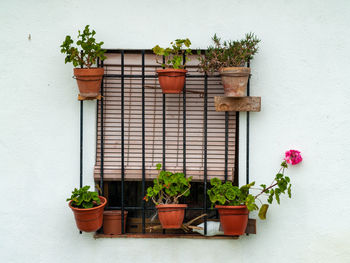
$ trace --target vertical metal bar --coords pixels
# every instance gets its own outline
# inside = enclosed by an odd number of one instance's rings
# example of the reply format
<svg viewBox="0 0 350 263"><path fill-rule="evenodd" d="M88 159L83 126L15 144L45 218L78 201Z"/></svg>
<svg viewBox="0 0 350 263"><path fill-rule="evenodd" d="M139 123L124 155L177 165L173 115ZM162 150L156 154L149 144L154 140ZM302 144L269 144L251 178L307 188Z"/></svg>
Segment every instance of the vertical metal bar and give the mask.
<svg viewBox="0 0 350 263"><path fill-rule="evenodd" d="M142 50L142 197L146 196L145 195L145 50ZM145 234L145 200L143 200L142 203L142 233Z"/></svg>
<svg viewBox="0 0 350 263"><path fill-rule="evenodd" d="M165 172L166 168L166 157L165 159L166 151L166 95L163 93L163 128L163 137L162 141L163 145L163 149L162 158L163 158L162 163L162 168ZM163 64L165 64L165 58L163 55ZM163 229L162 233L165 234L165 229Z"/></svg>
<svg viewBox="0 0 350 263"><path fill-rule="evenodd" d="M80 188L82 187L83 183L83 100L81 100L80 103ZM83 57L83 52L81 49L81 57ZM81 68L83 68L83 66L81 63Z"/></svg>
<svg viewBox="0 0 350 263"><path fill-rule="evenodd" d="M124 154L124 50L122 50L121 53L121 220L122 218L121 223L122 234L124 234L124 184L125 171L124 162L125 157Z"/></svg>
<svg viewBox="0 0 350 263"><path fill-rule="evenodd" d="M83 182L83 100L81 100L80 103L80 188L82 188ZM83 51L81 51L81 57L83 57ZM79 231L80 234L82 234L82 231ZM81 63L81 68L83 68L83 66Z"/></svg>
<svg viewBox="0 0 350 263"><path fill-rule="evenodd" d="M234 173L234 178L233 183L235 186L239 186L239 122L240 114L237 110L236 114L236 118L235 137L235 156Z"/></svg>
<svg viewBox="0 0 350 263"><path fill-rule="evenodd" d="M207 116L207 106L208 102L207 98L208 90L208 77L206 73L205 72L204 85L204 194L204 213L207 213ZM204 235L208 234L207 233L207 217L204 217Z"/></svg>
<svg viewBox="0 0 350 263"><path fill-rule="evenodd" d="M250 128L249 130L250 122L250 115L248 110L246 117L247 115L246 126L246 184L249 184L249 156L249 138ZM247 96L250 96L250 77L249 75L247 86ZM247 64L248 67L250 67L250 61L248 61Z"/></svg>
<svg viewBox="0 0 350 263"><path fill-rule="evenodd" d="M186 80L184 85L183 92L183 172L186 176ZM184 52L183 57L183 63L185 66L186 60L186 55Z"/></svg>
<svg viewBox="0 0 350 263"><path fill-rule="evenodd" d="M162 165L162 169L165 170L166 170L166 161L165 157L166 153L166 96L163 92L163 148L162 159L163 157ZM165 58L163 55L163 65L165 62Z"/></svg>
<svg viewBox="0 0 350 263"><path fill-rule="evenodd" d="M80 103L80 188L82 187L83 183L83 100L81 100Z"/></svg>
<svg viewBox="0 0 350 263"><path fill-rule="evenodd" d="M104 119L103 112L104 109L103 104L104 86L104 79L102 79L101 86L101 125L100 129L101 137L101 162L100 169L101 167L100 176L100 188L102 192L101 195L104 196L104 180L103 182L104 174L104 122L103 117ZM104 65L103 60L101 63L102 68Z"/></svg>
<svg viewBox="0 0 350 263"><path fill-rule="evenodd" d="M228 131L229 117L229 112L227 111L225 111L225 163L224 178L225 182L227 181L228 173L228 151L229 135Z"/></svg>

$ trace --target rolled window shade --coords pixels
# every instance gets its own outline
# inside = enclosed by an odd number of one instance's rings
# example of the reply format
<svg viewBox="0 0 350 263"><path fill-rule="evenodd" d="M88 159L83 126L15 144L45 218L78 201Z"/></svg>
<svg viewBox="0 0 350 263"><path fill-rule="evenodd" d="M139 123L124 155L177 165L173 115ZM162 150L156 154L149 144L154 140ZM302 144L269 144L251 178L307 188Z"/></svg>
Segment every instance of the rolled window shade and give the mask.
<svg viewBox="0 0 350 263"><path fill-rule="evenodd" d="M141 54L130 54L126 53L124 65L124 113L124 157L125 181L142 180L142 79L128 77L128 75L142 75ZM114 77L108 77L104 79L104 109L103 113L104 137L104 180L121 180L121 77L120 54L109 54L104 64L106 75L118 75ZM161 89L157 78L148 76L154 76L156 71L159 67L153 54L145 54L145 154L146 180L150 180L156 177L158 173L155 168L157 163L162 163L163 155L163 98ZM193 176L193 181L203 181L204 171L204 77L186 78L186 176ZM223 90L220 77L209 77L208 82L207 125L207 175L208 181L215 176L224 179L225 173L225 113L215 111L214 96L223 96ZM166 164L166 170L173 171L183 171L183 94L166 94L166 152L165 156ZM228 121L228 163L227 170L228 180L233 180L235 161L235 135L236 125L235 114L230 111ZM97 118L97 129L96 162L94 172L95 180L99 180L101 165L101 115L99 110ZM202 75L198 70L198 61L194 55L187 66L188 75Z"/></svg>

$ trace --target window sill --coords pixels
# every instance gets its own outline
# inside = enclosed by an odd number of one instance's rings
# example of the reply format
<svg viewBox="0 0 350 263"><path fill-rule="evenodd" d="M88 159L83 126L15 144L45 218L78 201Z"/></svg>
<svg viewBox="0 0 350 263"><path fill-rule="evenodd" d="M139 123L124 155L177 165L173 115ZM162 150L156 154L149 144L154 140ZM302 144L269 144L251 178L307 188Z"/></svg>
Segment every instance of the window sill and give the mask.
<svg viewBox="0 0 350 263"><path fill-rule="evenodd" d="M197 239L239 239L239 236L210 236L210 237L199 235L201 234L131 234L113 235L99 234L95 234L94 237L95 239L102 238L176 238Z"/></svg>

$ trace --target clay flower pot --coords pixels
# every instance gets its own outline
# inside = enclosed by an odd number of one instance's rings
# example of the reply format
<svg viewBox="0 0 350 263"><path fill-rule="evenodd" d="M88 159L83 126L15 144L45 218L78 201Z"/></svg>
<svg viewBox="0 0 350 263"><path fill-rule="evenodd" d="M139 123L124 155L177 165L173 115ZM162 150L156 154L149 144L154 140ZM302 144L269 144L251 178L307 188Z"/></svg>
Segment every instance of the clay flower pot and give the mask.
<svg viewBox="0 0 350 263"><path fill-rule="evenodd" d="M121 210L108 210L103 212L103 230L104 234L117 235L118 235L122 234L121 221L122 221L121 214L122 216ZM124 231L125 233L125 229L128 211L124 211Z"/></svg>
<svg viewBox="0 0 350 263"><path fill-rule="evenodd" d="M163 93L168 94L173 93L171 94L181 93L183 89L185 83L185 79L187 71L188 70L182 69L175 69L169 68L167 69L163 69L157 70L159 82L162 89Z"/></svg>
<svg viewBox="0 0 350 263"><path fill-rule="evenodd" d="M225 96L232 97L242 97L246 96L246 90L250 72L250 68L246 67L227 67L225 68L220 68L219 72L221 76L222 82L224 88L224 92Z"/></svg>
<svg viewBox="0 0 350 263"><path fill-rule="evenodd" d="M74 68L74 75L77 81L78 86L79 90L81 96L88 97L95 97L99 95L100 87L101 87L101 83L104 73L104 69L102 68Z"/></svg>
<svg viewBox="0 0 350 263"><path fill-rule="evenodd" d="M73 211L78 229L85 232L94 232L101 228L102 227L103 219L103 214L104 208L107 203L107 201L105 197L101 196L99 196L101 203L100 205L96 207L83 209L84 208L78 208L71 206L72 201L69 202L69 206L72 210Z"/></svg>
<svg viewBox="0 0 350 263"><path fill-rule="evenodd" d="M220 216L220 222L223 229L225 235L243 235L245 232L247 226L248 220L248 216L249 212L246 206L245 205L239 206L230 206L216 205L215 208L217 208Z"/></svg>
<svg viewBox="0 0 350 263"><path fill-rule="evenodd" d="M165 205L157 205L156 207L158 210L158 216L163 229L176 229L181 228L182 223L184 218L185 209L187 208L187 204L167 204Z"/></svg>

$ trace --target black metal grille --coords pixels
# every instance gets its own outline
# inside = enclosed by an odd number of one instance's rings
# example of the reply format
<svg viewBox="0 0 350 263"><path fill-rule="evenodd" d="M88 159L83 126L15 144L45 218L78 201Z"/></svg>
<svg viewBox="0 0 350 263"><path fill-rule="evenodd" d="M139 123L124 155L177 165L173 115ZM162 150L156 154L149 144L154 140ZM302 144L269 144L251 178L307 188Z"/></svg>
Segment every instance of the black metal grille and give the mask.
<svg viewBox="0 0 350 263"><path fill-rule="evenodd" d="M108 207L105 209L120 209L122 219L121 225L124 226L124 210L142 210L142 233L145 233L146 223L146 211L154 209L145 206L145 201L142 201L142 206L125 206L125 192L124 188L125 180L125 144L124 140L125 124L124 108L125 96L124 88L125 84L125 78L130 78L141 79L142 109L142 116L141 120L142 126L142 172L141 176L142 184L142 196L145 196L146 168L146 157L145 146L146 142L145 131L145 83L146 78L157 78L156 74L150 75L146 75L145 68L145 55L151 52L150 50L107 50L107 54L111 54L116 53L120 54L120 74L105 74L103 79L116 78L120 79L121 111L120 110L121 130L121 190L121 206ZM205 74L186 76L189 78L199 78L203 79L204 91L203 97L204 103L203 109L204 115L204 125L203 134L204 138L203 159L203 166L204 170L203 179L203 198L203 206L187 208L190 210L199 210L206 214L210 208L208 208L207 189L207 183L208 179L207 172L207 159L208 113L208 79L218 76L209 76ZM104 186L104 133L104 102L105 88L102 82L101 92L102 98L97 105L97 113L100 118L99 136L100 142L100 168L99 179L100 187L103 192ZM125 54L141 54L141 74L125 74L124 70L125 66ZM182 148L183 158L183 171L186 175L186 166L187 168L186 157L186 112L187 108L186 101L186 83L185 85L182 97L182 111L183 115L182 132L183 136L182 140L183 144ZM163 154L162 159L163 169L166 170L166 101L166 94L162 94L162 99L162 152ZM238 186L238 171L239 111L235 115L235 148L234 171L234 184ZM225 111L225 144L224 148L225 154L224 179L227 180L228 176L228 164L229 160L228 156L229 124L229 113ZM249 180L249 155L248 151L249 143L249 136L247 133L247 183ZM204 233L207 234L207 219L205 216L204 221ZM81 164L81 176L80 180L82 186L82 161ZM81 102L81 115L83 112L83 102ZM246 125L249 132L249 120ZM82 118L81 120L81 137L82 135ZM81 159L82 157L82 140L81 142ZM121 227L123 235L125 227Z"/></svg>

